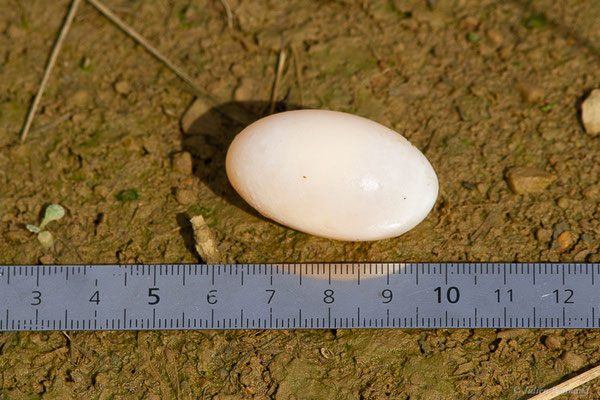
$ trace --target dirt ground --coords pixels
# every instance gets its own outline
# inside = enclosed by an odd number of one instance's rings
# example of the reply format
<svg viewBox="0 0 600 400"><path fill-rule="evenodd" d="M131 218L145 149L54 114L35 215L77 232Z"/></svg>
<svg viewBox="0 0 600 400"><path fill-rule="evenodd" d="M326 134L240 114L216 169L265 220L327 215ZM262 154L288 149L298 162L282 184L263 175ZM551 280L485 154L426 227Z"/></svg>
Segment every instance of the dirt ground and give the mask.
<svg viewBox="0 0 600 400"><path fill-rule="evenodd" d="M581 101L591 89L600 87L600 1L504 0L288 0L105 0L107 5L195 79L203 93L197 93L84 2L81 6L64 45L27 142L19 144L19 132L70 0L0 0L0 264L132 263L196 263L188 218L202 213L216 235L224 262L385 261L600 261L600 138L585 134L578 115ZM495 399L523 398L600 362L600 333L590 330L454 330L354 330L123 332L72 332L69 339L62 333L0 333L0 400L25 399ZM279 54L284 48L288 55L277 95L277 110L305 107L346 111L373 119L402 133L426 154L439 175L440 193L435 209L417 228L399 238L363 243L330 241L295 232L257 216L231 189L224 173L224 155L231 137L245 124L268 112ZM556 175L556 181L538 194L512 194L504 175L510 167L535 167ZM48 226L58 239L52 250L45 250L23 224L36 223L48 203L59 203L68 210L65 218ZM198 94L205 108L193 132L184 135L179 120ZM561 398L600 398L600 383L595 382ZM172 162L182 150L193 154L193 165ZM569 241L556 239L566 231Z"/></svg>

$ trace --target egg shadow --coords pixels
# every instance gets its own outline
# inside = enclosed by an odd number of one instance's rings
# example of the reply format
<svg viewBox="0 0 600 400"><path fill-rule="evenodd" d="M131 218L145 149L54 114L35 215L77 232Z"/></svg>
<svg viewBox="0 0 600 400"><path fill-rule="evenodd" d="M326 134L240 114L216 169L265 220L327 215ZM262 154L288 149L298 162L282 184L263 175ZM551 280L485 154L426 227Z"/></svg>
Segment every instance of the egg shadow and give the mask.
<svg viewBox="0 0 600 400"><path fill-rule="evenodd" d="M276 102L273 112L271 112L271 103L266 101L248 101L244 102L229 102L213 107L193 120L187 129L183 134L182 145L183 150L189 152L192 157L194 175L207 185L212 191L232 205L258 218L274 223L258 213L241 198L230 184L226 174L225 161L228 148L236 135L250 124L268 115L286 111L302 109L299 105L283 102Z"/></svg>

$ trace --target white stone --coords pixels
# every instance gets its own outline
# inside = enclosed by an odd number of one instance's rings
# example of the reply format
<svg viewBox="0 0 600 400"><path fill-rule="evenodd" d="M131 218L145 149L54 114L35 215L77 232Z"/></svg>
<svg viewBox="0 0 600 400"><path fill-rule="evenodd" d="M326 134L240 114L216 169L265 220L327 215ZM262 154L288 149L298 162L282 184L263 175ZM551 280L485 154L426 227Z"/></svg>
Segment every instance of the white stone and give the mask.
<svg viewBox="0 0 600 400"><path fill-rule="evenodd" d="M358 241L383 239L401 235L419 224L432 209L438 195L438 181L434 170L424 155L402 136L380 124L361 117L340 112L321 110L298 110L271 115L253 123L235 137L227 153L226 166L227 174L232 185L243 198L263 215L284 225L309 234L333 239Z"/></svg>
<svg viewBox="0 0 600 400"><path fill-rule="evenodd" d="M582 104L582 121L585 129L588 134L595 136L600 134L600 89L594 89Z"/></svg>

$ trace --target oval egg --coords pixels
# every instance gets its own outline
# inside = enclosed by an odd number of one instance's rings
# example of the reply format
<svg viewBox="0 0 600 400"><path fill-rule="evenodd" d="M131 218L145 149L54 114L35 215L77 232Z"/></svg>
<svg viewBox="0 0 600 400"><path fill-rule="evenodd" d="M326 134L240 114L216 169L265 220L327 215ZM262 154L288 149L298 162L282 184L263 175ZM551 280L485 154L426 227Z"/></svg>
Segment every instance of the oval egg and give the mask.
<svg viewBox="0 0 600 400"><path fill-rule="evenodd" d="M438 195L438 181L434 170L424 155L401 135L382 125L367 119L346 113L323 110L299 110L275 114L254 122L235 137L229 148L226 159L227 175L232 185L242 198L263 215L284 225L306 233L332 239L358 241L378 240L398 236L418 225L432 209Z"/></svg>

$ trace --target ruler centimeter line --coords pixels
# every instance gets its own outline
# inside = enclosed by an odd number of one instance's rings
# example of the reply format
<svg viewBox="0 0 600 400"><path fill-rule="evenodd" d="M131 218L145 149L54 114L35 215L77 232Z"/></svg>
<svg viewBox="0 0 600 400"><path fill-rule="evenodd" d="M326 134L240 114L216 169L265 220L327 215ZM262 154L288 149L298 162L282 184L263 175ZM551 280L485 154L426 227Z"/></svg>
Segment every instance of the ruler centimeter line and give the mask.
<svg viewBox="0 0 600 400"><path fill-rule="evenodd" d="M299 264L247 264L75 265L40 266L26 265L0 265L0 331L111 330L244 329L421 328L600 328L600 264L567 263L303 263Z"/></svg>

